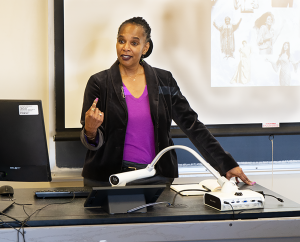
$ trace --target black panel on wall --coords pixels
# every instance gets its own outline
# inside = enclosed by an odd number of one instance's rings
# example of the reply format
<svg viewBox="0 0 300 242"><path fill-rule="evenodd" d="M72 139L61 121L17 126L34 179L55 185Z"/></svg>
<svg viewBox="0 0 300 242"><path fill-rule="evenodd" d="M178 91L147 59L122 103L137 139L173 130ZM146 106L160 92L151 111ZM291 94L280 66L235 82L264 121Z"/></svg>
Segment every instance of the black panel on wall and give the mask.
<svg viewBox="0 0 300 242"><path fill-rule="evenodd" d="M243 137L238 137L218 137L216 138L220 143L225 150L231 153L237 162L251 162L272 161L272 144L268 136L249 136ZM280 135L278 136L274 136L273 143L273 157L274 161L296 160L300 160L300 151L299 147L300 141L300 135ZM179 164L187 163L187 161L191 160L191 163L199 162L184 150L176 150ZM173 139L175 145L185 145L194 149L196 149L188 138L184 138Z"/></svg>
<svg viewBox="0 0 300 242"><path fill-rule="evenodd" d="M272 144L267 136L248 136L246 137L217 137L217 139L225 150L231 153L237 162L247 162L272 161ZM55 143L56 145L56 158L57 166L61 168L69 167L70 168L82 168L84 161L86 152L86 148L82 145L80 141L60 141ZM295 160L300 160L300 151L299 147L300 141L300 135L280 135L274 137L273 143L274 147L274 161ZM178 162L179 164L190 163L198 163L198 160L192 155L186 151L177 149ZM188 138L173 138L174 144L177 145L184 145L196 150L194 146Z"/></svg>
<svg viewBox="0 0 300 242"><path fill-rule="evenodd" d="M58 142L55 142L56 150L56 163L57 167L62 168L82 168L84 163L86 152L86 148L82 145L81 141L62 141Z"/></svg>

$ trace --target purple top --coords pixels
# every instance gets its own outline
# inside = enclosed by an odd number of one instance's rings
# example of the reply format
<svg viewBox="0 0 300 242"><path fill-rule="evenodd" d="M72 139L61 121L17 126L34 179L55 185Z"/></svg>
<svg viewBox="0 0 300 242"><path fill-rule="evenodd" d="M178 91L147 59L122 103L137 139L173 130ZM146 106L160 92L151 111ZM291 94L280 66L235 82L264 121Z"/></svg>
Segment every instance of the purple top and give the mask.
<svg viewBox="0 0 300 242"><path fill-rule="evenodd" d="M155 157L155 144L154 129L150 112L149 100L148 96L147 85L145 88L143 94L139 98L135 98L128 90L124 84L123 84L126 103L127 103L128 113L128 122L126 132L125 142L124 149L123 160L144 164L150 164Z"/></svg>

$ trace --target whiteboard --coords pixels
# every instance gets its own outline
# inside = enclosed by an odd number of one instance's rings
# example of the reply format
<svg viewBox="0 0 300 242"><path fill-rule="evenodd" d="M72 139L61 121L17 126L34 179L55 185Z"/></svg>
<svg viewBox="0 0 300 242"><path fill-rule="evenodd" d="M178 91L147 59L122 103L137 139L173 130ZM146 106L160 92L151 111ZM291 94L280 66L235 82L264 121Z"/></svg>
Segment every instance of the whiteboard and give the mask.
<svg viewBox="0 0 300 242"><path fill-rule="evenodd" d="M274 5L275 1L271 0L221 0L217 1L205 0L129 0L125 1L115 0L64 0L65 96L65 128L79 128L84 89L90 76L98 72L109 68L115 62L117 57L115 47L118 28L123 21L135 16L143 16L153 29L151 34L154 45L154 49L150 57L144 60L152 66L171 71L183 94L188 100L191 106L199 114L199 120L206 124L240 124L274 122L282 123L299 122L300 118L300 94L300 74L299 65L293 64L300 60L300 35L299 0L294 0L292 6L279 7ZM273 44L272 54L261 54L257 41L259 30L254 28L255 21L266 12L272 12L275 21L273 27L279 34ZM233 25L241 21L237 29L233 32L234 38L234 50L231 57L226 57L222 51L221 38L222 33L213 25L223 26L228 15ZM281 66L277 64L284 42L290 42L290 80L289 85L284 86L280 84ZM248 57L250 64L250 79L245 83L231 81L242 62L242 48L244 39L247 43L247 48L251 49L251 53Z"/></svg>

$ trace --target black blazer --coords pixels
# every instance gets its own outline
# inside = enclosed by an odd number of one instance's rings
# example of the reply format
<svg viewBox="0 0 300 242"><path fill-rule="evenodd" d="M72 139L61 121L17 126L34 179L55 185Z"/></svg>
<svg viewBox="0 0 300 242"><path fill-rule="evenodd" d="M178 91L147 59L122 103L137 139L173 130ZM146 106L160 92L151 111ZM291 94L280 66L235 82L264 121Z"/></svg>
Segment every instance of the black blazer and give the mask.
<svg viewBox="0 0 300 242"><path fill-rule="evenodd" d="M155 146L156 154L163 149L174 144L169 134L172 120L173 119L180 128L185 133L207 161L222 175L238 165L229 153L225 152L218 142L208 130L203 123L199 122L197 114L191 108L186 98L182 95L178 86L175 80L170 72L160 69L152 67L145 62L143 62L147 85L151 115L155 134ZM85 113L90 107L95 99L99 98L97 106L104 114L104 121L98 130L100 137L100 144L96 147L92 147L85 142L83 131L81 133L81 139L83 143L88 149L83 169L82 176L86 178L102 181L108 181L109 175L121 172L124 145L128 116L126 101L122 94L122 81L118 66L119 62L117 60L110 69L97 73L90 77L85 90L83 106L81 118L81 123L84 128L85 118ZM171 150L164 154L156 164L156 170L158 174L172 178L178 177L178 166L175 150Z"/></svg>

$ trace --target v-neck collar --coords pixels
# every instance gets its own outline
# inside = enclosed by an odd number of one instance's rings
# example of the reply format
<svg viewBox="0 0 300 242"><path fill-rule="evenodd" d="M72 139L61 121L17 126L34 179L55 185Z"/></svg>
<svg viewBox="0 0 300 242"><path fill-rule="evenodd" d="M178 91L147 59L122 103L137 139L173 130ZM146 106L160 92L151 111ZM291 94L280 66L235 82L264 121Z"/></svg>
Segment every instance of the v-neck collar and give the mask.
<svg viewBox="0 0 300 242"><path fill-rule="evenodd" d="M154 126L158 123L158 108L159 98L158 79L152 67L149 65L144 61L143 60L143 64L146 80L146 86L147 86L149 102L151 115ZM126 102L122 94L123 84L119 68L119 62L118 60L111 66L110 71L110 75L113 86L119 100L122 105L126 110L126 112L128 112Z"/></svg>
<svg viewBox="0 0 300 242"><path fill-rule="evenodd" d="M131 96L135 99L139 99L143 97L147 94L147 86L146 84L142 94L138 97L136 97L133 95L131 93L128 89L124 83L123 84L125 97L130 95Z"/></svg>

